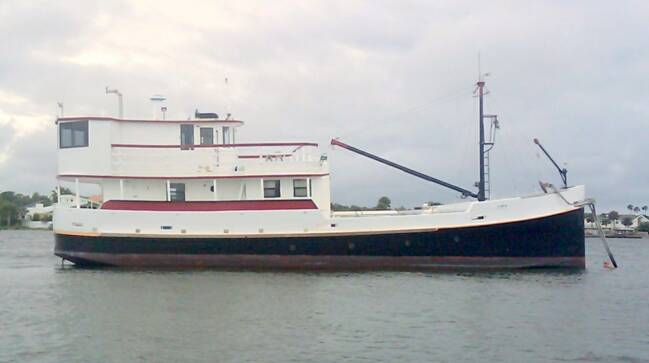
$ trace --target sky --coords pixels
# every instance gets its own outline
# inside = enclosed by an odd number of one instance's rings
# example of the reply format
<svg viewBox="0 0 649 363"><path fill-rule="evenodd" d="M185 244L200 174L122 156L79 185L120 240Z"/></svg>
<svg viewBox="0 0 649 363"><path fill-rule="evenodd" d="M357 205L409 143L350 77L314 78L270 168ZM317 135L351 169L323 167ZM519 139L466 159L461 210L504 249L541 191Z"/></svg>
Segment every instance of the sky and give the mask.
<svg viewBox="0 0 649 363"><path fill-rule="evenodd" d="M559 176L532 141L536 136L568 172L569 184L583 184L602 209L624 210L627 204L649 205L649 3L645 1L334 1L64 1L60 2L0 0L0 190L50 192L56 182L56 128L57 102L63 102L66 115L117 115L116 98L105 94L106 85L123 92L125 118L150 116L149 96L160 93L167 97L168 117L186 119L195 109L230 114L246 122L237 141L318 141L331 162L332 200L338 203L372 205L384 194L397 206L412 207L428 201L455 202L460 195L349 152L328 146L332 137L471 190L478 177L478 105L473 94L479 71L487 75L486 113L497 114L501 125L491 157L492 198L539 192L538 180L560 184Z"/></svg>

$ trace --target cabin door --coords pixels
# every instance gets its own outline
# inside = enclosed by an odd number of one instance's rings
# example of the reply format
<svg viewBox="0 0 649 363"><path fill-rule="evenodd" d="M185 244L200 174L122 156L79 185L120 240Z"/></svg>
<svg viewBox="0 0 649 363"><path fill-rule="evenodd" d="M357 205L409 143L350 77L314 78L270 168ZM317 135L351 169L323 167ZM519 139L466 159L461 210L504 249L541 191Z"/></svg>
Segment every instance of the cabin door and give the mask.
<svg viewBox="0 0 649 363"><path fill-rule="evenodd" d="M194 129L193 125L182 124L181 126L180 124L180 136L181 146L193 146L194 144Z"/></svg>
<svg viewBox="0 0 649 363"><path fill-rule="evenodd" d="M200 144L203 145L210 145L214 144L214 135L213 128L200 128Z"/></svg>

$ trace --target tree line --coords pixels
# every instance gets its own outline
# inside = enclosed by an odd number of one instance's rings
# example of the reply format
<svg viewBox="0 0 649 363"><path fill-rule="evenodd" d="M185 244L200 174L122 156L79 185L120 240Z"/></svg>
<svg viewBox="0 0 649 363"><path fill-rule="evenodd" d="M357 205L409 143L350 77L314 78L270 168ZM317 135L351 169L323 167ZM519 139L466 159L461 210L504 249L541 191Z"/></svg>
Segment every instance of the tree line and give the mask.
<svg viewBox="0 0 649 363"><path fill-rule="evenodd" d="M621 221L622 225L628 227L632 225L635 217L627 215L622 217L619 212L613 210L607 213L602 213L598 215L600 221L603 226L615 225L617 221ZM636 216L644 216L649 219L647 212L649 211L649 207L645 205L641 207L639 206L635 206L632 204L627 204L627 210ZM636 229L638 231L649 232L649 222L641 222ZM587 222L594 222L594 219L592 213L586 213L585 216Z"/></svg>
<svg viewBox="0 0 649 363"><path fill-rule="evenodd" d="M382 196L377 202L376 206L370 207L354 205L345 205L337 203L332 203L330 208L334 211L374 211L391 210L393 209L399 211L406 210L406 208L402 206L396 208L392 208L391 203L391 199L386 196ZM438 202L431 201L426 204L433 206L442 205Z"/></svg>
<svg viewBox="0 0 649 363"><path fill-rule="evenodd" d="M49 196L37 193L27 194L18 193L11 191L6 191L0 192L0 227L11 227L17 224L26 211L26 207L33 204L41 203L45 206L51 206L52 204L57 202L57 195L56 190L52 190ZM34 215L34 220L47 220L51 217L49 216ZM72 194L71 190L61 187L61 193L66 194Z"/></svg>

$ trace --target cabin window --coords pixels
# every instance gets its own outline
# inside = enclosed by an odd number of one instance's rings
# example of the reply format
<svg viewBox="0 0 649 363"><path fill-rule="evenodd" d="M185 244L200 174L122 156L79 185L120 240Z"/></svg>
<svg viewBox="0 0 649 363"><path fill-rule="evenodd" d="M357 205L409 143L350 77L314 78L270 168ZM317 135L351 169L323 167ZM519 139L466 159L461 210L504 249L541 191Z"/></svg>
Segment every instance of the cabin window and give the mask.
<svg viewBox="0 0 649 363"><path fill-rule="evenodd" d="M169 196L170 194L170 201L174 202L177 201L185 201L185 184L183 183L170 183L169 185L170 191Z"/></svg>
<svg viewBox="0 0 649 363"><path fill-rule="evenodd" d="M213 135L214 137L213 128L200 128L200 144L203 145L212 145L214 140Z"/></svg>
<svg viewBox="0 0 649 363"><path fill-rule="evenodd" d="M293 182L293 193L294 197L307 197L307 180L305 179L294 179Z"/></svg>
<svg viewBox="0 0 649 363"><path fill-rule="evenodd" d="M223 127L223 144L230 144L230 128L228 127Z"/></svg>
<svg viewBox="0 0 649 363"><path fill-rule="evenodd" d="M276 198L280 197L280 180L265 180L263 181L264 193L264 198Z"/></svg>
<svg viewBox="0 0 649 363"><path fill-rule="evenodd" d="M73 122L59 123L59 129L60 135L59 144L60 148L88 147L88 121L80 121L78 122Z"/></svg>
<svg viewBox="0 0 649 363"><path fill-rule="evenodd" d="M190 124L184 124L180 125L180 132L181 146L188 146L194 145L194 126Z"/></svg>

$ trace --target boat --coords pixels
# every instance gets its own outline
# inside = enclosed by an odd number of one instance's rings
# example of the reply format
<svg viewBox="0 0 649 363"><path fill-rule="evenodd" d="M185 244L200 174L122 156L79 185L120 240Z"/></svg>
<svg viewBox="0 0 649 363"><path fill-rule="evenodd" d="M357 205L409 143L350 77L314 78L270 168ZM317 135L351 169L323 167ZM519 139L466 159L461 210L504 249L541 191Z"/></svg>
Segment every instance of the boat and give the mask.
<svg viewBox="0 0 649 363"><path fill-rule="evenodd" d="M532 268L551 267L584 269L585 265L584 209L585 191L584 185L568 186L562 169L563 186L557 188L544 182L537 194L491 200L489 193L488 152L494 145L489 135L498 125L497 116L483 113L484 82L481 78L476 85L480 106L479 181L475 192L413 170L335 139L330 142L337 147L348 150L460 193L465 199L458 203L439 205L424 204L421 208L406 210L336 212L331 207L329 159L314 142L238 142L244 122L231 117L219 118L218 114L196 112L193 117L182 120L123 118L120 98L120 117L90 116L60 117L55 121L58 128L58 192L61 199L61 182L73 185L73 203L59 203L54 210L55 255L79 266L111 266L145 268L201 268L321 270L406 270ZM81 202L80 190L86 183L100 189L102 203L96 208L88 208Z"/></svg>

